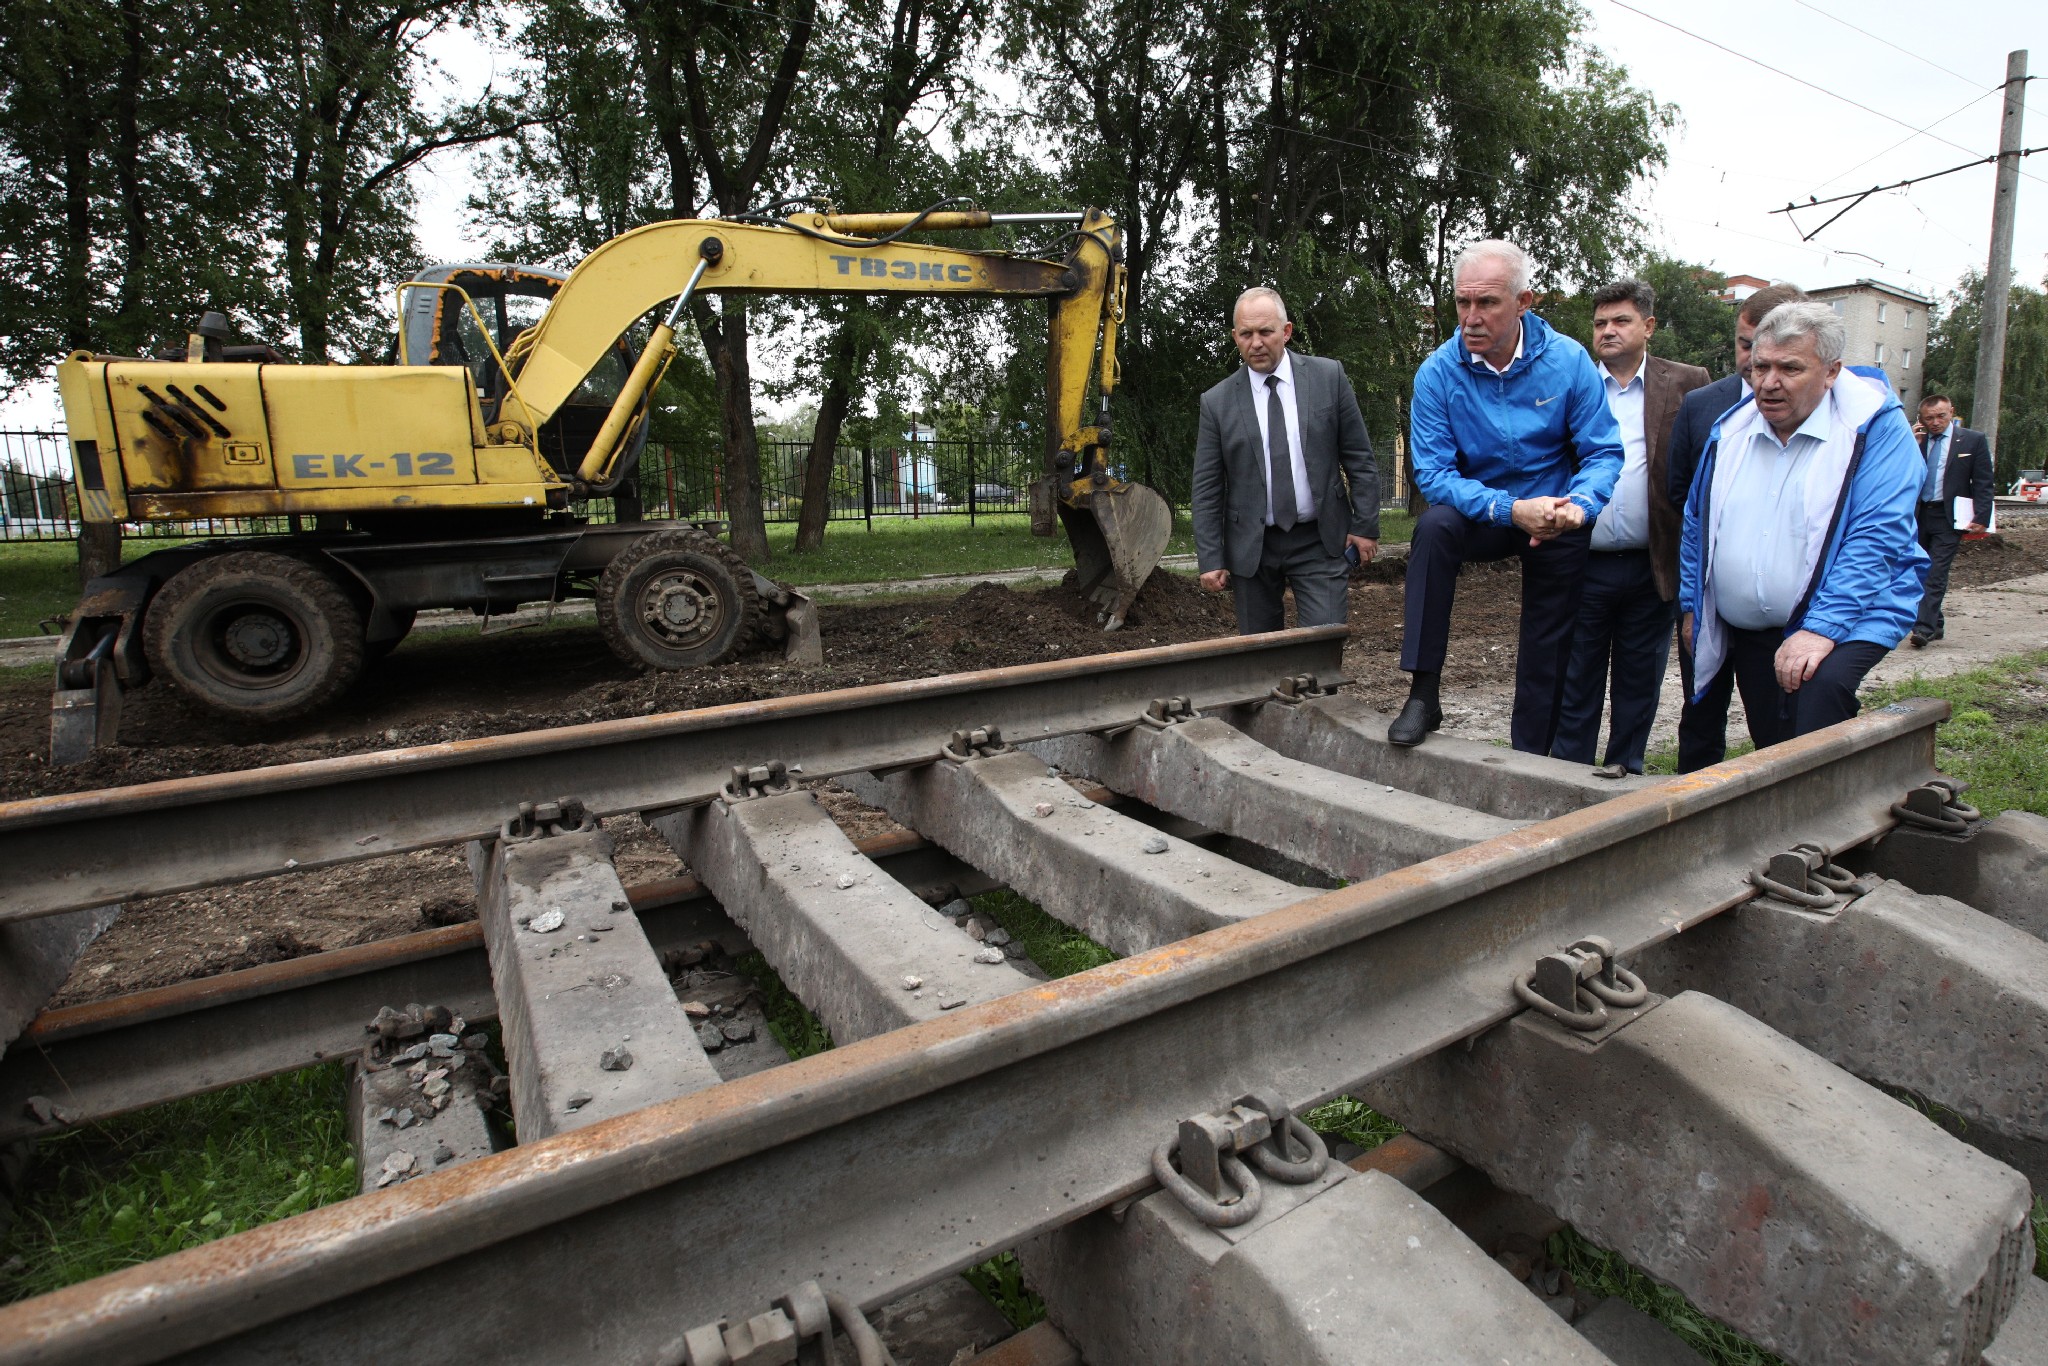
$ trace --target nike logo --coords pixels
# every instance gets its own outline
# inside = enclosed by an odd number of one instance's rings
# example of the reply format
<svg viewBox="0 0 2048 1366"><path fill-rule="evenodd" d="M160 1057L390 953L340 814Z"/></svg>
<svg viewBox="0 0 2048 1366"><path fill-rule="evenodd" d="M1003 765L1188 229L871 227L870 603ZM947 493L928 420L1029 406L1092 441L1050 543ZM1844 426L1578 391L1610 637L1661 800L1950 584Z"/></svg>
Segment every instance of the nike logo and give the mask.
<svg viewBox="0 0 2048 1366"><path fill-rule="evenodd" d="M1560 396L1553 395L1547 398L1539 399L1535 401L1535 406L1540 408L1553 401Z"/></svg>

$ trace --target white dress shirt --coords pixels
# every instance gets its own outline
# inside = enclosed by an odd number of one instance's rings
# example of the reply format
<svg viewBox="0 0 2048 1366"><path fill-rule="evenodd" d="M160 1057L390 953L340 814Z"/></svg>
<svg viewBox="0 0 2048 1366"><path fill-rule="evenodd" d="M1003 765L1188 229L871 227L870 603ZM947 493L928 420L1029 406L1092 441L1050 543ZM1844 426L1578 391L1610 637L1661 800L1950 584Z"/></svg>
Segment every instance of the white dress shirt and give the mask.
<svg viewBox="0 0 2048 1366"><path fill-rule="evenodd" d="M1807 537L1805 484L1813 459L1833 430L1829 403L1824 400L1786 442L1781 443L1767 421L1758 423L1746 450L1721 452L1720 459L1735 459L1725 491L1713 513L1712 571L1716 610L1729 625L1747 630L1786 626L1806 587L1802 560Z"/></svg>
<svg viewBox="0 0 2048 1366"><path fill-rule="evenodd" d="M1316 519L1317 507L1303 457L1297 389L1292 373L1291 352L1283 348L1279 362L1271 375L1279 377L1278 391L1284 416L1295 494L1297 524ZM1270 452L1268 375L1247 368L1260 435L1261 468L1266 484L1265 525L1274 525Z"/></svg>
<svg viewBox="0 0 2048 1366"><path fill-rule="evenodd" d="M1526 336L1526 329L1522 327L1518 318L1517 325L1518 331L1515 349L1507 368L1495 368L1482 353L1466 352L1469 363L1485 367L1494 375L1504 375L1523 355Z"/></svg>
<svg viewBox="0 0 2048 1366"><path fill-rule="evenodd" d="M1621 385L1603 362L1596 363L1603 379L1608 405L1620 429L1625 459L1610 500L1595 522L1589 548L1605 552L1646 549L1648 544L1648 498L1647 445L1644 427L1645 379L1647 356L1643 357L1627 385Z"/></svg>

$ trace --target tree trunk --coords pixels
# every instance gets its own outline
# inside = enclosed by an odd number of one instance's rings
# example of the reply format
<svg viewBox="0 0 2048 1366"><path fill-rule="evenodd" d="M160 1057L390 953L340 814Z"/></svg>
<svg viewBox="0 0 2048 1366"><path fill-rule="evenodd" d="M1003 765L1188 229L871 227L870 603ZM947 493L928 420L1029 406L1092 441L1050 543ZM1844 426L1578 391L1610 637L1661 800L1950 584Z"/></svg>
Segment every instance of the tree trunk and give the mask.
<svg viewBox="0 0 2048 1366"><path fill-rule="evenodd" d="M842 322L831 344L826 365L826 384L821 398L804 472L802 499L795 548L799 553L821 547L828 524L831 477L836 461L838 440L851 405L852 383L863 367L865 356L856 339L854 322Z"/></svg>
<svg viewBox="0 0 2048 1366"><path fill-rule="evenodd" d="M95 578L113 571L119 567L121 556L121 528L118 522L95 523L81 523L78 539L79 575L81 588Z"/></svg>
<svg viewBox="0 0 2048 1366"><path fill-rule="evenodd" d="M716 324L705 331L706 348L712 362L720 404L726 505L731 524L731 544L750 564L763 565L771 558L765 532L758 438L752 411L746 304L742 297L721 296Z"/></svg>

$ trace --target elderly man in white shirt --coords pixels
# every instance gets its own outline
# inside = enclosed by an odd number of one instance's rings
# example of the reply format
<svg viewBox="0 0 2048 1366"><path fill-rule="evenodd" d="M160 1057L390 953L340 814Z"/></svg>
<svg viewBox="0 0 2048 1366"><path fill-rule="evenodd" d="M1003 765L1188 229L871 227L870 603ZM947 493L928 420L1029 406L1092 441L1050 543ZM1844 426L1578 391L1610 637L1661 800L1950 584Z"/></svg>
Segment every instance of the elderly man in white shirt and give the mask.
<svg viewBox="0 0 2048 1366"><path fill-rule="evenodd" d="M1681 559L1682 630L1695 651L1695 701L1705 701L1719 678L1740 688L1751 736L1760 749L1856 716L1858 687L1867 671L1909 632L1920 600L1929 559L1914 536L1914 508L1926 468L1888 381L1843 368L1843 323L1825 304L1781 304L1757 326L1751 374L1754 395L1717 421L1687 503Z"/></svg>

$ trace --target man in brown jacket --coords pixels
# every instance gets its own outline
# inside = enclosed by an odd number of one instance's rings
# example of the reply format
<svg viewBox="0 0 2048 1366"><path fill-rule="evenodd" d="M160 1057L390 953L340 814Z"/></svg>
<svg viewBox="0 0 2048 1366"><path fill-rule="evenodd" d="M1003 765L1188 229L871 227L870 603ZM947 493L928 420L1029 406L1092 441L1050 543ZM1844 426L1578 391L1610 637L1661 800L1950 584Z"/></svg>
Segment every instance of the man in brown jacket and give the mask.
<svg viewBox="0 0 2048 1366"><path fill-rule="evenodd" d="M1611 685L1611 718L1604 764L1631 773L1640 773L1668 662L1675 616L1680 514L1662 494L1666 484L1669 437L1682 397L1710 380L1706 370L1646 354L1656 324L1654 290L1642 280L1626 279L1601 287L1594 295L1593 350L1623 441L1625 462L1613 496L1595 523L1566 671L1553 757L1593 764L1604 701Z"/></svg>

